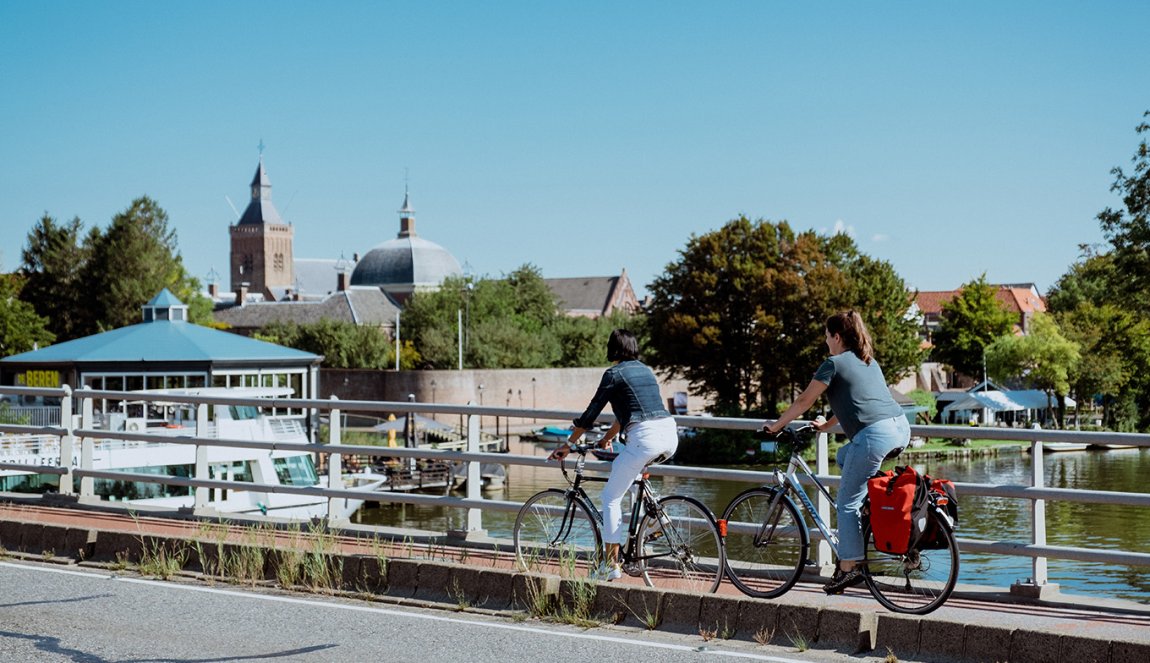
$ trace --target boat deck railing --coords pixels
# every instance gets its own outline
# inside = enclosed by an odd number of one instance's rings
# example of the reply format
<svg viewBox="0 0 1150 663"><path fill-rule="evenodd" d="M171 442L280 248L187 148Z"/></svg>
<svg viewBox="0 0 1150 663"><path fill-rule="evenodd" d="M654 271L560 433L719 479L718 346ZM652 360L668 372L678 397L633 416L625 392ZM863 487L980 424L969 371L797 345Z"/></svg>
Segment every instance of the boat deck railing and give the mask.
<svg viewBox="0 0 1150 663"><path fill-rule="evenodd" d="M61 397L62 426L0 425L0 434L14 441L25 435L58 439L60 457L80 461L52 467L15 463L0 454L0 469L60 474L59 492L85 502L100 500L93 492L93 479L106 478L194 487L196 510L206 509L209 488L312 495L321 494L331 501L331 515L336 513L335 500L365 498L364 491L344 489L342 459L347 454L385 458L409 458L467 464L467 495L428 495L400 492L375 492L367 499L380 502L433 505L466 510L465 531L481 533L484 511L516 512L521 503L482 498L480 472L482 463L531 466L555 466L543 457L480 451L480 417L507 417L540 420L569 421L581 413L566 411L409 402L231 398L218 396L164 396L165 401L180 400L196 407L198 427L185 437L158 436L148 433L100 430L93 425L92 404L97 399L139 399L139 393L109 391L0 387L0 393ZM1032 470L1027 484L956 483L960 494L1018 499L1028 503L1031 536L1025 541L988 541L959 537L962 551L1031 558L1032 577L1016 586L1024 593L1048 584L1047 559L1059 559L1141 567L1150 566L1150 553L1130 550L1056 546L1047 543L1045 511L1047 500L1150 508L1150 494L1048 487L1044 483L1042 458L1044 442L1150 447L1150 434L958 426L912 426L912 435L933 438L1015 440L1027 444L1033 456ZM461 451L342 444L341 411L372 414L413 413L464 416L468 449ZM214 446L275 450L304 450L327 457L327 470L319 488L230 482L210 479L206 448ZM329 423L327 442L302 444L262 440L225 440L197 434L208 429L208 406L230 404L280 407L308 411L316 422L322 412ZM144 443L190 444L196 447L196 467L194 477L158 476L92 469L91 458L98 438ZM761 483L762 472L673 465L652 466L652 475ZM755 430L763 421L753 419L692 416L676 416L678 426L734 430ZM840 479L829 474L828 435L822 434L817 440L815 470L824 484L836 487ZM831 564L830 547L821 541L815 556L820 564ZM588 462L589 469L609 470L608 463ZM829 504L819 498L817 506L828 518ZM599 422L610 423L614 417L604 413Z"/></svg>

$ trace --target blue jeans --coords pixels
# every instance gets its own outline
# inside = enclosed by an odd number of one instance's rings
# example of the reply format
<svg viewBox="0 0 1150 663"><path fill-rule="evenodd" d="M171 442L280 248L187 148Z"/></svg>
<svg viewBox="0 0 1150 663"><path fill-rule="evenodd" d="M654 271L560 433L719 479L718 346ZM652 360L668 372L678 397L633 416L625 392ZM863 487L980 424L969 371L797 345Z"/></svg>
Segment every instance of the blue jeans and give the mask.
<svg viewBox="0 0 1150 663"><path fill-rule="evenodd" d="M861 560L864 556L864 543L861 530L860 511L867 493L867 482L879 469L882 462L887 454L899 447L905 448L909 442L910 432L909 424L905 416L898 416L871 424L858 431L850 442L839 449L835 458L841 470L841 481L837 497L838 534L839 542L838 551L840 560Z"/></svg>

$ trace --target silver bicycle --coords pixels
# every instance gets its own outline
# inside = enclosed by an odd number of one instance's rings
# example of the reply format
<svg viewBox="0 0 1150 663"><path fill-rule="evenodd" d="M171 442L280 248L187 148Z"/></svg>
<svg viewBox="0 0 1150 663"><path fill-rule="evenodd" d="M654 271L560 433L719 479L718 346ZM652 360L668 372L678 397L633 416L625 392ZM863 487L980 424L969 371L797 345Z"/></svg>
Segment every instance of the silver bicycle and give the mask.
<svg viewBox="0 0 1150 663"><path fill-rule="evenodd" d="M750 597L777 598L793 587L809 564L810 530L799 509L800 504L837 556L838 534L821 518L798 478L801 473L834 505L831 495L802 458L802 453L811 446L817 430L811 425L794 430L785 429L774 438L781 451L790 452L786 470L775 470L772 482L740 493L726 507L719 523L726 525L726 571L733 584ZM958 577L959 555L953 532L953 524L938 497L932 494L925 536L904 554L887 553L875 547L870 525L869 504L864 504L862 513L865 556L860 563L867 588L877 601L890 610L901 613L926 614L940 607L952 593ZM898 449L886 458L891 459L903 450Z"/></svg>

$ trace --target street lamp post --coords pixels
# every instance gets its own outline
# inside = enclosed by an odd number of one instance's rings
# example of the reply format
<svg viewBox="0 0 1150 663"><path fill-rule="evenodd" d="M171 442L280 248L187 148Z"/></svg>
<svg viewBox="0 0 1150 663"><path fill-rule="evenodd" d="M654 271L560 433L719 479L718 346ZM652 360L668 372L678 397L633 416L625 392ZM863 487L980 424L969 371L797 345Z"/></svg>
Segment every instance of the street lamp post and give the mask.
<svg viewBox="0 0 1150 663"><path fill-rule="evenodd" d="M483 390L485 389L485 385L482 383L478 385L478 390L480 405L482 408L483 404ZM479 416L479 427L482 432L483 423L482 413Z"/></svg>

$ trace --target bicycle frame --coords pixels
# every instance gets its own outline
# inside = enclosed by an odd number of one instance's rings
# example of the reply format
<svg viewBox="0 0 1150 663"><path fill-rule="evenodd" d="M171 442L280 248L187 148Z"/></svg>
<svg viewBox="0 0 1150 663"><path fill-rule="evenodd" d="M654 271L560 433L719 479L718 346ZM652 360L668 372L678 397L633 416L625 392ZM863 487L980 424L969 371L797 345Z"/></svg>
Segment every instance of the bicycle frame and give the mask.
<svg viewBox="0 0 1150 663"><path fill-rule="evenodd" d="M835 503L828 490L822 483L800 455L793 453L790 458L786 472L774 469L774 476L780 491L776 494L776 498L792 492L797 498L815 525L837 556L838 550L838 540L837 531L832 529L820 516L817 508L807 494L798 477L798 469L809 478L828 501L832 509L836 508ZM766 532L767 523L763 523L765 528L756 535L756 541L760 540ZM775 505L771 503L772 510Z"/></svg>
<svg viewBox="0 0 1150 663"><path fill-rule="evenodd" d="M649 513L659 513L658 495L649 482L647 472L643 472L640 478L633 481L632 486L637 491L633 493L626 545L620 545L621 561L627 563L633 563L661 557L661 555L643 555L639 552L638 529L645 510ZM571 486L566 492L570 500L568 506L560 533L553 543L560 541L568 534L572 517L573 502L578 499L589 509L601 530L603 523L603 515L583 488L582 482L607 482L607 478L586 476L584 473L585 453L579 453L574 472L574 479L568 477L566 467L561 463L561 470Z"/></svg>

